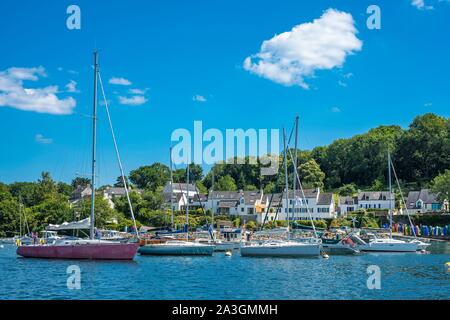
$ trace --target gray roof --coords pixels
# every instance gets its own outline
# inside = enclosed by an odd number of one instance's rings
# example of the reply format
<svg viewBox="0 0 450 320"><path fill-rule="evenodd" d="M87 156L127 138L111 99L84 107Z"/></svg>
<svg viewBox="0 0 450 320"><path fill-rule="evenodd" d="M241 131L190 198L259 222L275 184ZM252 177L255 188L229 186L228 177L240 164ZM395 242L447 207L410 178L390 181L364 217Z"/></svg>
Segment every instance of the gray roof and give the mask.
<svg viewBox="0 0 450 320"><path fill-rule="evenodd" d="M196 187L195 185L190 183L188 186L186 183L178 183L174 182L173 185L173 189L184 191L185 191L188 189L190 191L196 191ZM169 191L170 189L170 181L167 185L166 183L166 189L167 187Z"/></svg>
<svg viewBox="0 0 450 320"><path fill-rule="evenodd" d="M426 204L441 203L437 200L438 195L434 193L432 193L430 189L423 189L419 191L411 191L408 193L407 204L408 209L413 209L416 207L416 203L419 199L423 201L424 204Z"/></svg>
<svg viewBox="0 0 450 320"><path fill-rule="evenodd" d="M358 197L348 196L342 196L344 197L339 197L339 203L343 205L353 205L358 204Z"/></svg>
<svg viewBox="0 0 450 320"><path fill-rule="evenodd" d="M391 197L389 196L389 192L385 191L362 191L358 193L358 201L369 201L384 200L388 200L390 199L395 200L395 194L391 192Z"/></svg>
<svg viewBox="0 0 450 320"><path fill-rule="evenodd" d="M216 200L233 200L237 201L238 200L242 197L244 197L245 203L248 204L254 204L256 200L260 199L262 195L260 191L244 191L240 190L242 191L212 191L209 196L209 199Z"/></svg>
<svg viewBox="0 0 450 320"><path fill-rule="evenodd" d="M318 190L316 189L303 189L303 193L299 190L297 189L295 193L296 197L298 197L303 198L303 194L305 195L305 198L316 198L318 193ZM293 199L294 198L294 194L293 190L289 190L288 193L288 197L289 199ZM285 195L282 196L285 197Z"/></svg>
<svg viewBox="0 0 450 320"><path fill-rule="evenodd" d="M237 201L231 201L223 200L225 201L220 201L218 205L219 208L227 208L236 207L238 203Z"/></svg>
<svg viewBox="0 0 450 320"><path fill-rule="evenodd" d="M317 203L317 205L330 205L333 201L333 194L331 193L320 193L319 196Z"/></svg>

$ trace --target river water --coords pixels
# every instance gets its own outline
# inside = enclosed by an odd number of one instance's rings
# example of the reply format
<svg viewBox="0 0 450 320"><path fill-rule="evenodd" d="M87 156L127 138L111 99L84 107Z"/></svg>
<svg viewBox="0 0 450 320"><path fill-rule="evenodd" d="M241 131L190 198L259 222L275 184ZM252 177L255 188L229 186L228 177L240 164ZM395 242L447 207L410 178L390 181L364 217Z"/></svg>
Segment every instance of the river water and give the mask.
<svg viewBox="0 0 450 320"><path fill-rule="evenodd" d="M450 261L450 243L433 243L429 253L375 253L352 256L331 256L327 259L242 258L237 250L230 258L221 253L216 253L211 257L178 257L136 256L135 260L129 262L99 261L78 261L27 259L16 256L14 245L3 245L0 249L0 299L450 299L450 270L445 264ZM68 276L67 268L72 265L78 266L80 271L80 289L69 289L67 285ZM369 275L367 271L369 266L379 266L381 289L369 289L367 283Z"/></svg>

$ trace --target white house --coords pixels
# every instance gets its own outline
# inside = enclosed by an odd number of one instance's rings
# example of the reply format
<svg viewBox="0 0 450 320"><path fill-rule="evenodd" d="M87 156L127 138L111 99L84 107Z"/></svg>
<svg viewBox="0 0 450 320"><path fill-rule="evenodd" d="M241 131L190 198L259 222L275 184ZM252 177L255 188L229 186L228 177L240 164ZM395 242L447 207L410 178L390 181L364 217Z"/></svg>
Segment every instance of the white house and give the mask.
<svg viewBox="0 0 450 320"><path fill-rule="evenodd" d="M358 208L358 197L350 196L342 196L344 197L339 197L339 214L341 215L345 215L348 213L355 212Z"/></svg>
<svg viewBox="0 0 450 320"><path fill-rule="evenodd" d="M275 220L287 220L288 218L291 220L309 220L311 216L314 220L323 219L330 219L336 217L336 210L332 193L327 193L321 192L319 188L315 189L304 189L304 198L301 191L297 190L294 197L293 189L288 191L288 198L286 201L286 195L281 193L275 194L273 198L272 195L266 195L264 202L264 212L258 220L263 221L265 216L267 215L266 221ZM271 197L272 201L271 208L268 212Z"/></svg>
<svg viewBox="0 0 450 320"><path fill-rule="evenodd" d="M118 198L126 196L126 192L125 188L121 187L107 187L103 192L103 196L107 201L109 205L113 210L115 207L113 200L116 198ZM128 192L130 192L134 191L142 194L142 190L138 189L134 189L128 188Z"/></svg>
<svg viewBox="0 0 450 320"><path fill-rule="evenodd" d="M240 190L238 191L213 191L209 194L206 208L211 210L215 214L224 214L246 216L255 216L261 205L263 194L261 191L244 191Z"/></svg>
<svg viewBox="0 0 450 320"><path fill-rule="evenodd" d="M419 191L410 191L407 198L406 203L409 212L414 214L421 213L430 213L435 212L448 211L448 203L443 203L438 200L438 195L432 192L428 189L423 189Z"/></svg>
<svg viewBox="0 0 450 320"><path fill-rule="evenodd" d="M171 193L176 194L181 193L185 194L188 193L188 196L191 197L195 196L197 193L196 187L193 183L188 185L185 183L173 183L173 190L171 187L171 182L169 181L165 186L163 190L163 194L169 194Z"/></svg>
<svg viewBox="0 0 450 320"><path fill-rule="evenodd" d="M395 208L395 195L392 193L381 191L362 191L358 193L358 209L381 209L388 210L390 207L393 211Z"/></svg>

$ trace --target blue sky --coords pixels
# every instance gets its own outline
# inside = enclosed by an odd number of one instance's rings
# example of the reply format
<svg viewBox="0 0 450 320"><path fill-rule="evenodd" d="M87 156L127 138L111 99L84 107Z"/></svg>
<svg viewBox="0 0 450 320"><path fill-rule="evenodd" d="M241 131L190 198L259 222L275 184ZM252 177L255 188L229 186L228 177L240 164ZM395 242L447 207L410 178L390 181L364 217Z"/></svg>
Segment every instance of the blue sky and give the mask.
<svg viewBox="0 0 450 320"><path fill-rule="evenodd" d="M431 112L450 117L449 62L450 2L441 0L353 1L237 1L233 0L177 1L39 1L5 0L0 2L0 76L8 77L26 67L28 78L18 84L24 88L45 89L43 94L50 99L48 108L58 105L68 113L26 111L0 97L0 182L37 180L41 171L50 171L55 179L69 181L78 173L89 173L91 121L86 115L92 112L92 49L99 47L101 71L126 171L157 161L167 163L171 132L177 128L193 129L193 120L203 120L203 128L278 128L291 125L296 114L300 115L300 146L305 149L327 144L338 138L349 137L379 125L397 124L406 127L416 115ZM329 7L351 16L360 48L347 49L343 62L338 66L323 68L318 67L302 73L302 80L309 88L301 87L298 82L279 83L265 73L252 72L243 66L247 57L257 60L263 42L297 26L320 18ZM99 184L111 183L119 174L103 108L99 106ZM381 7L381 30L369 30L366 26L366 9L371 3ZM68 30L66 26L66 8L75 3L81 8L81 30ZM112 77L127 79L132 85L108 84ZM76 87L65 86L76 81Z"/></svg>

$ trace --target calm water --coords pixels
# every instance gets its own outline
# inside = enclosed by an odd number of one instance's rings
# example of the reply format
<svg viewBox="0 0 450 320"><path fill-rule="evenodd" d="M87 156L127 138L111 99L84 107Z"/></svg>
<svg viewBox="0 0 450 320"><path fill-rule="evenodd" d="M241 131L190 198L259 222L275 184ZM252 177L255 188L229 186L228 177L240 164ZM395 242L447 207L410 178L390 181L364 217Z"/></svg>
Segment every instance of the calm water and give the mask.
<svg viewBox="0 0 450 320"><path fill-rule="evenodd" d="M432 254L365 254L358 256L331 256L327 259L241 258L237 250L232 257L225 257L223 253L217 253L212 257L163 257L137 256L133 262L107 262L43 260L18 258L15 253L15 246L7 245L0 249L0 299L450 299L450 271L445 267L445 263L450 261L450 243L433 244ZM66 267L76 263L81 269L81 290L68 290L66 284L67 278ZM369 290L366 285L367 277L366 270L369 265L378 265L381 270L381 290Z"/></svg>

